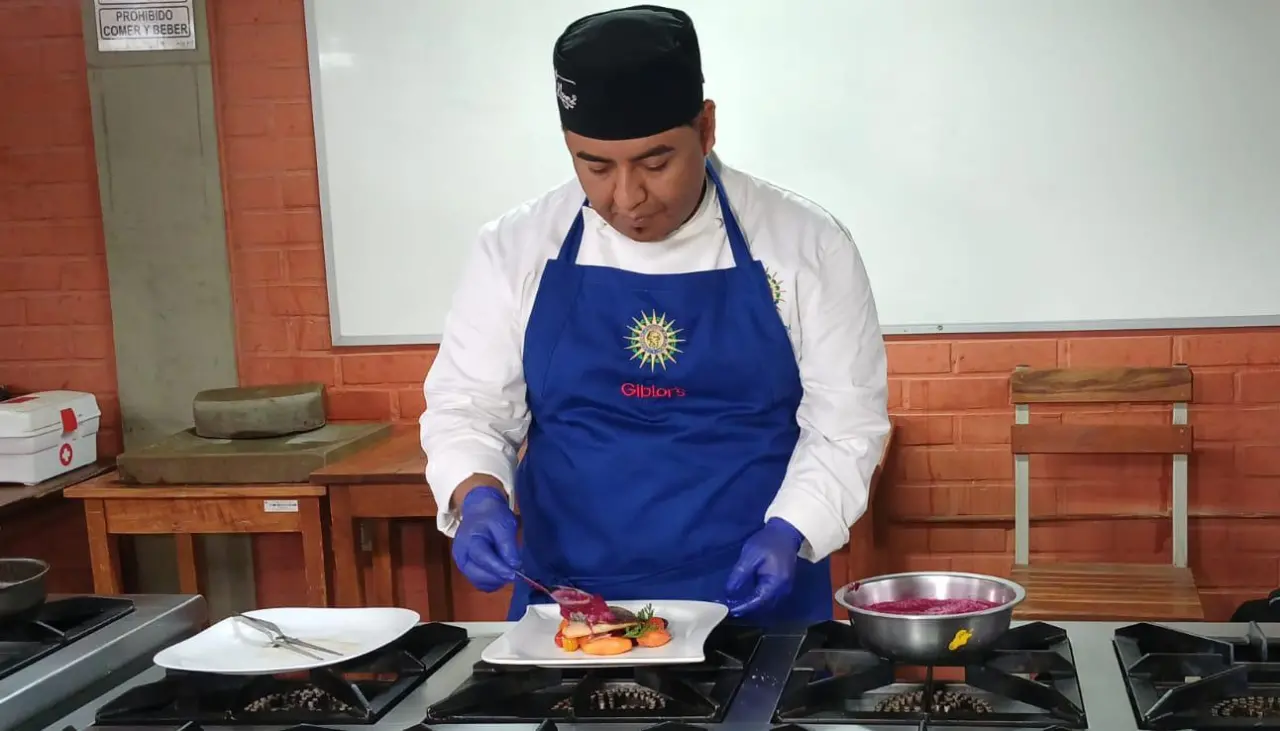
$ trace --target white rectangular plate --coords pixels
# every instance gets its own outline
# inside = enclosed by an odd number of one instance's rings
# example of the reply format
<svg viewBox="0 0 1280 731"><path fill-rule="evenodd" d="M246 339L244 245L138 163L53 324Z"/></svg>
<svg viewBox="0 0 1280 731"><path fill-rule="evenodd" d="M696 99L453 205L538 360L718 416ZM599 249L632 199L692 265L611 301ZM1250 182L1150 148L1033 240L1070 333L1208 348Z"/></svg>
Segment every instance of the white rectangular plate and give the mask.
<svg viewBox="0 0 1280 731"><path fill-rule="evenodd" d="M616 601L609 604L635 612L651 604L656 615L666 620L672 637L670 642L659 648L637 647L628 653L610 656L592 656L579 651L567 652L556 646L554 639L561 619L559 607L553 604L530 605L518 623L482 650L481 660L496 665L527 665L547 667L582 666L620 666L696 663L704 661L704 645L710 633L727 616L727 607L717 603L695 601L674 600L670 601Z"/></svg>
<svg viewBox="0 0 1280 731"><path fill-rule="evenodd" d="M419 622L419 614L409 609L376 607L372 608L274 608L244 612L248 616L274 622L286 635L339 652L338 656L306 650L325 659L316 660L284 648L272 648L267 635L232 617L223 620L194 636L157 653L153 662L162 667L181 671L238 675L265 675L303 670L345 662L381 648L398 639Z"/></svg>

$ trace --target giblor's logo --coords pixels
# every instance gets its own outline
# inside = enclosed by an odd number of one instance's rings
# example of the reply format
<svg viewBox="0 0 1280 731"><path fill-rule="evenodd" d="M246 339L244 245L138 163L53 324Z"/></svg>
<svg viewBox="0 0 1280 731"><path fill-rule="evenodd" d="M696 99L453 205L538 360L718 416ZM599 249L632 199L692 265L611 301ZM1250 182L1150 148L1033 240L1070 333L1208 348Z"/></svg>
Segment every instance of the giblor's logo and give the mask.
<svg viewBox="0 0 1280 731"><path fill-rule="evenodd" d="M682 398L686 396L686 390L681 387L670 387L631 383L624 383L620 388L621 395L628 398L649 399L663 399Z"/></svg>
<svg viewBox="0 0 1280 731"><path fill-rule="evenodd" d="M766 268L765 270L772 300L775 306L780 306L783 300L784 292L781 279L777 273Z"/></svg>
<svg viewBox="0 0 1280 731"><path fill-rule="evenodd" d="M638 318L634 318L626 337L626 349L632 353L631 360L638 360L641 368L649 367L652 373L659 366L665 370L668 363L675 363L677 354L682 352L679 347L685 341L678 335L683 331L674 327L674 320L669 320L666 316L652 312L643 314Z"/></svg>

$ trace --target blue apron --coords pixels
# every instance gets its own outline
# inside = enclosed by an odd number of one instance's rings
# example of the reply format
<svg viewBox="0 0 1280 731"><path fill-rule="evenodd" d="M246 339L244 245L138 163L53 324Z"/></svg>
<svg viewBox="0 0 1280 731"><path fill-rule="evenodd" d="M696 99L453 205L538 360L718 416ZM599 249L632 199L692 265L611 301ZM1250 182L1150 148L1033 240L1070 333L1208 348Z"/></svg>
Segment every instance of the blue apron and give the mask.
<svg viewBox="0 0 1280 731"><path fill-rule="evenodd" d="M777 494L800 434L795 415L803 393L797 363L761 263L753 259L714 168L707 165L735 262L731 269L679 274L648 275L612 268L576 264L585 223L580 209L556 257L546 265L526 330L523 361L531 419L526 451L515 480L523 534L521 554L526 573L543 581L567 583L614 600L687 599L724 602L726 580L746 540L763 526L765 512ZM832 618L830 563L799 560L792 591L771 609L741 619L755 624L810 623ZM548 601L518 580L507 619L522 617L528 604Z"/></svg>

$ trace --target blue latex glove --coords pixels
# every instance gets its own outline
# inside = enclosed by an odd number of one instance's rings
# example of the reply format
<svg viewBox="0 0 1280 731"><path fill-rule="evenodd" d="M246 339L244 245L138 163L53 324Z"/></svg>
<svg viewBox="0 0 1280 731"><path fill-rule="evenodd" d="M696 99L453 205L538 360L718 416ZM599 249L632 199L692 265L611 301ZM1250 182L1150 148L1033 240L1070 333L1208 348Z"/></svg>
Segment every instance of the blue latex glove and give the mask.
<svg viewBox="0 0 1280 731"><path fill-rule="evenodd" d="M517 522L506 497L498 488L483 486L470 490L462 502L460 527L456 531L452 546L452 556L461 573L478 589L484 592L494 592L516 579L514 571L522 567L516 542Z"/></svg>
<svg viewBox="0 0 1280 731"><path fill-rule="evenodd" d="M727 580L726 593L730 598L729 609L732 616L740 616L773 606L775 602L790 592L794 578L798 552L805 538L791 524L779 518L772 518L745 543L738 560Z"/></svg>

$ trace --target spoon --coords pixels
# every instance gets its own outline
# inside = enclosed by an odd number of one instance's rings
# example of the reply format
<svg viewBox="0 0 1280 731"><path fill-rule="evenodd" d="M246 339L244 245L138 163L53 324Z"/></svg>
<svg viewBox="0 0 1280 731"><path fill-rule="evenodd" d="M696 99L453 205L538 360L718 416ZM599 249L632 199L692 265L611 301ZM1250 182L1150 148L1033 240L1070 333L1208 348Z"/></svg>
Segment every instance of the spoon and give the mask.
<svg viewBox="0 0 1280 731"><path fill-rule="evenodd" d="M519 571L512 571L515 575L523 580L533 588L546 594L554 599L556 598L553 593L541 584Z"/></svg>
<svg viewBox="0 0 1280 731"><path fill-rule="evenodd" d="M597 597L586 592L572 587L559 586L553 591L519 571L513 571L515 575L523 580L533 588L547 595L558 605L572 610L581 610L582 606ZM558 594L563 591L572 591L578 597L574 600L567 600ZM581 597L586 597L586 601ZM601 603L604 599L600 598Z"/></svg>

